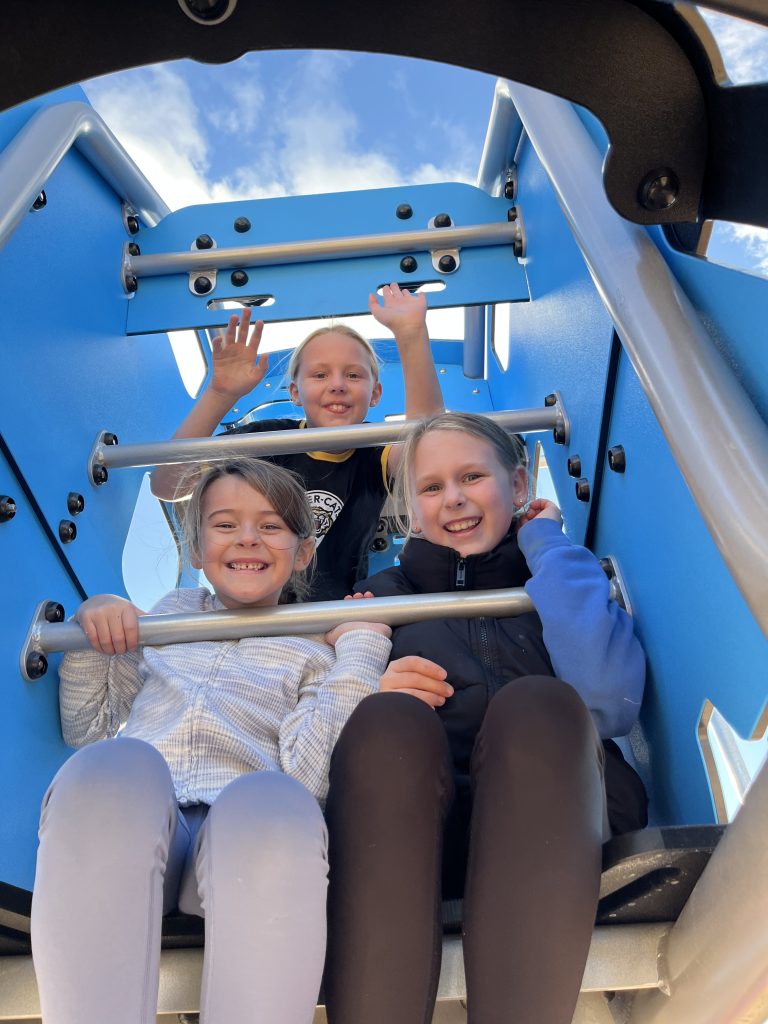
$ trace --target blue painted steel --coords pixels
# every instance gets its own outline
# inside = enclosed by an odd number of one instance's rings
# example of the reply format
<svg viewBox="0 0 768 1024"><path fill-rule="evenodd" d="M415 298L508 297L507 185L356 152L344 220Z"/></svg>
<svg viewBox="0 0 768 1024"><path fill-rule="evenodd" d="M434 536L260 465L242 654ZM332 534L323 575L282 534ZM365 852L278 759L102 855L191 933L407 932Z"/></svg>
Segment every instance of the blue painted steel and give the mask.
<svg viewBox="0 0 768 1024"><path fill-rule="evenodd" d="M462 249L459 270L445 276L434 270L428 251L301 264L297 266L243 267L250 279L242 289L232 286L229 271L219 271L216 290L202 297L190 292L188 274L141 279L129 307L128 333L220 325L227 322L228 311L207 309L210 301L253 295L274 295L274 305L259 307L259 316L266 320L286 320L367 312L368 294L388 281L443 281L444 291L430 293L430 305L435 308L491 301L525 301L528 296L524 275L510 245ZM332 194L234 202L191 207L172 213L154 228L143 228L135 238L143 255L189 251L199 234L208 233L219 248L424 230L436 214L448 213L457 228L480 224L506 223L510 203L465 184L438 184ZM413 274L404 274L399 265L404 255L415 255L419 266ZM253 227L245 233L237 233L232 225L237 217L246 217ZM414 215L405 221L397 218L395 211L401 204L410 204ZM440 232L435 230L436 246Z"/></svg>

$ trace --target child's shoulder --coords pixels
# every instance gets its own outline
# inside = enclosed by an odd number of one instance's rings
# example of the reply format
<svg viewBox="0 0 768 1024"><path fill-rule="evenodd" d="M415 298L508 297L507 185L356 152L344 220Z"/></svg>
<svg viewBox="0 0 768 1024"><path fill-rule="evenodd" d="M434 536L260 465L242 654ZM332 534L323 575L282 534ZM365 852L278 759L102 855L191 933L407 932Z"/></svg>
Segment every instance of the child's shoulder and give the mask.
<svg viewBox="0 0 768 1024"><path fill-rule="evenodd" d="M212 611L215 607L214 597L207 588L200 587L198 588L178 588L167 593L150 609L150 614L169 614L183 612Z"/></svg>

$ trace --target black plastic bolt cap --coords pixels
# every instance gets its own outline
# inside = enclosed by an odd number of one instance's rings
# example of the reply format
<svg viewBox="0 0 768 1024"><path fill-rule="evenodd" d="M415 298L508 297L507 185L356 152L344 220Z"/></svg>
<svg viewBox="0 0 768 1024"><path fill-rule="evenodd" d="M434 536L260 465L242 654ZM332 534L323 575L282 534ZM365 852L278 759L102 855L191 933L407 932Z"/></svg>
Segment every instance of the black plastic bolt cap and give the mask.
<svg viewBox="0 0 768 1024"><path fill-rule="evenodd" d="M76 539L77 533L76 524L70 520L60 520L58 532L60 540L64 544L70 543Z"/></svg>
<svg viewBox="0 0 768 1024"><path fill-rule="evenodd" d="M586 502L590 501L590 485L588 479L583 477L576 481L575 489L576 491L576 496L579 501Z"/></svg>
<svg viewBox="0 0 768 1024"><path fill-rule="evenodd" d="M557 403L557 397L555 393L551 393L545 396L544 403L545 407L554 407Z"/></svg>
<svg viewBox="0 0 768 1024"><path fill-rule="evenodd" d="M405 273L412 273L416 271L418 266L417 260L411 256L406 256L401 259L400 266L401 271Z"/></svg>
<svg viewBox="0 0 768 1024"><path fill-rule="evenodd" d="M237 217L233 223L234 230L239 233L245 233L251 229L251 221L246 217Z"/></svg>
<svg viewBox="0 0 768 1024"><path fill-rule="evenodd" d="M26 659L25 666L28 678L35 680L45 675L48 669L48 663L46 657L42 653L33 651L28 654Z"/></svg>
<svg viewBox="0 0 768 1024"><path fill-rule="evenodd" d="M130 242L128 245L128 251L129 255L133 256L137 256L141 255L140 246L134 242Z"/></svg>
<svg viewBox="0 0 768 1024"><path fill-rule="evenodd" d="M663 211L674 205L679 195L680 185L678 177L671 169L657 169L647 174L640 186L639 195L641 206L650 211Z"/></svg>
<svg viewBox="0 0 768 1024"><path fill-rule="evenodd" d="M59 603L54 601L50 601L46 603L44 610L44 617L47 622L51 623L62 622L64 619L64 607Z"/></svg>
<svg viewBox="0 0 768 1024"><path fill-rule="evenodd" d="M138 233L140 226L138 218L134 215L128 215L126 218L126 225L128 230L130 234L134 234Z"/></svg>
<svg viewBox="0 0 768 1024"><path fill-rule="evenodd" d="M193 288L196 293L202 295L206 294L212 290L212 284L210 279L203 276L198 276L193 283Z"/></svg>
<svg viewBox="0 0 768 1024"><path fill-rule="evenodd" d="M613 471L619 473L624 473L626 469L626 456L622 445L615 445L608 450L607 455L609 468Z"/></svg>
<svg viewBox="0 0 768 1024"><path fill-rule="evenodd" d="M405 203L398 205L395 212L398 219L409 219L413 214L413 210L410 204Z"/></svg>
<svg viewBox="0 0 768 1024"><path fill-rule="evenodd" d="M107 445L111 446L119 444L117 435L112 432L105 432L103 435L102 442Z"/></svg>
<svg viewBox="0 0 768 1024"><path fill-rule="evenodd" d="M45 192L43 189L34 201L31 208L31 212L36 212L43 208L47 205L47 197Z"/></svg>
<svg viewBox="0 0 768 1024"><path fill-rule="evenodd" d="M573 455L567 459L567 470L569 475L573 477L580 477L582 471L580 455Z"/></svg>
<svg viewBox="0 0 768 1024"><path fill-rule="evenodd" d="M452 226L452 218L446 213L440 213L435 216L434 223L435 228L446 228Z"/></svg>
<svg viewBox="0 0 768 1024"><path fill-rule="evenodd" d="M133 275L127 275L125 279L125 287L127 292L131 294L137 292L138 287L138 283L137 278Z"/></svg>
<svg viewBox="0 0 768 1024"><path fill-rule="evenodd" d="M213 240L209 234L201 234L196 238L195 243L197 249L202 250L212 249L213 245Z"/></svg>
<svg viewBox="0 0 768 1024"><path fill-rule="evenodd" d="M242 287L248 283L249 278L247 272L240 270L234 270L231 275L231 282L234 287Z"/></svg>
<svg viewBox="0 0 768 1024"><path fill-rule="evenodd" d="M98 486L105 484L108 479L108 471L106 467L102 465L96 465L92 471L92 475L93 483Z"/></svg>
<svg viewBox="0 0 768 1024"><path fill-rule="evenodd" d="M85 503L83 495L76 492L69 492L67 499L67 508L70 514L77 515L84 511Z"/></svg>
<svg viewBox="0 0 768 1024"><path fill-rule="evenodd" d="M438 259L438 268L441 272L450 273L456 270L457 266L457 261L451 254L445 254Z"/></svg>

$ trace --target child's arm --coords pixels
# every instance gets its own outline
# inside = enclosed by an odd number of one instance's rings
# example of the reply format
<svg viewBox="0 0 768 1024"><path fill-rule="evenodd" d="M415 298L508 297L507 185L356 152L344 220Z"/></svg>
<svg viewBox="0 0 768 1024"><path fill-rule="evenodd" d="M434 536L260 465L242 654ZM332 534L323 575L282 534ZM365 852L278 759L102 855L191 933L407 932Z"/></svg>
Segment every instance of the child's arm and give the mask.
<svg viewBox="0 0 768 1024"><path fill-rule="evenodd" d="M60 678L59 699L63 738L68 745L77 747L115 734L127 717L142 682L139 672L138 635L137 615L144 614L128 601L114 595L99 595L84 601L73 618L79 622L92 645L92 649L67 652L62 659L59 671Z"/></svg>
<svg viewBox="0 0 768 1024"><path fill-rule="evenodd" d="M190 412L173 435L173 439L197 438L210 436L233 405L260 383L268 369L268 358L266 354L259 356L258 351L264 325L262 321L257 321L249 340L248 334L252 309L244 308L240 322L235 314L231 317L225 333L214 338L212 344L212 377ZM186 496L178 492L179 483L189 474L185 465L162 465L155 467L151 475L151 489L156 497L171 501Z"/></svg>
<svg viewBox="0 0 768 1024"><path fill-rule="evenodd" d="M562 533L558 510L550 502L534 501L527 519L519 529L518 541L533 576L525 586L542 621L544 641L556 674L575 688L592 712L601 736L606 738L628 734L639 713L645 678L645 656L634 633L631 617L615 602L610 600L610 584L595 556L585 548L574 544Z"/></svg>
<svg viewBox="0 0 768 1024"><path fill-rule="evenodd" d="M335 645L335 663L330 664L326 652L311 665L300 684L298 705L281 723L279 734L280 762L282 770L302 783L318 800L323 801L327 793L330 756L343 726L360 701L378 689L379 680L386 667L391 647L389 626L369 623L347 623L328 634Z"/></svg>
<svg viewBox="0 0 768 1024"><path fill-rule="evenodd" d="M376 320L391 330L394 335L400 357L405 387L405 413L407 419L420 419L443 412L444 406L442 395L432 356L426 324L427 300L423 293L415 294L402 289L394 282L382 289L383 307L374 293L369 296L369 309ZM400 458L400 449L396 444L390 451L388 461L388 472L390 476L395 474Z"/></svg>

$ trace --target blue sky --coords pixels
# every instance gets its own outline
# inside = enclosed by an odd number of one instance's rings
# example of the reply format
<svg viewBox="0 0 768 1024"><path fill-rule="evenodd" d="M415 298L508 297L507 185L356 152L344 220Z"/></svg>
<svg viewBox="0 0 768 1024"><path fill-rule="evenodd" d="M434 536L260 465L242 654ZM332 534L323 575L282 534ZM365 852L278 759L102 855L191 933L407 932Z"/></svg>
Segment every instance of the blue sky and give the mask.
<svg viewBox="0 0 768 1024"><path fill-rule="evenodd" d="M229 65L207 65L186 61L121 72L85 84L91 102L172 208L204 202L381 187L446 180L474 182L493 96L493 76L424 61L361 53L285 51L250 54ZM703 12L719 43L726 71L734 84L768 79L768 31L717 13ZM768 274L768 231L741 226L717 226L710 251L710 257Z"/></svg>

